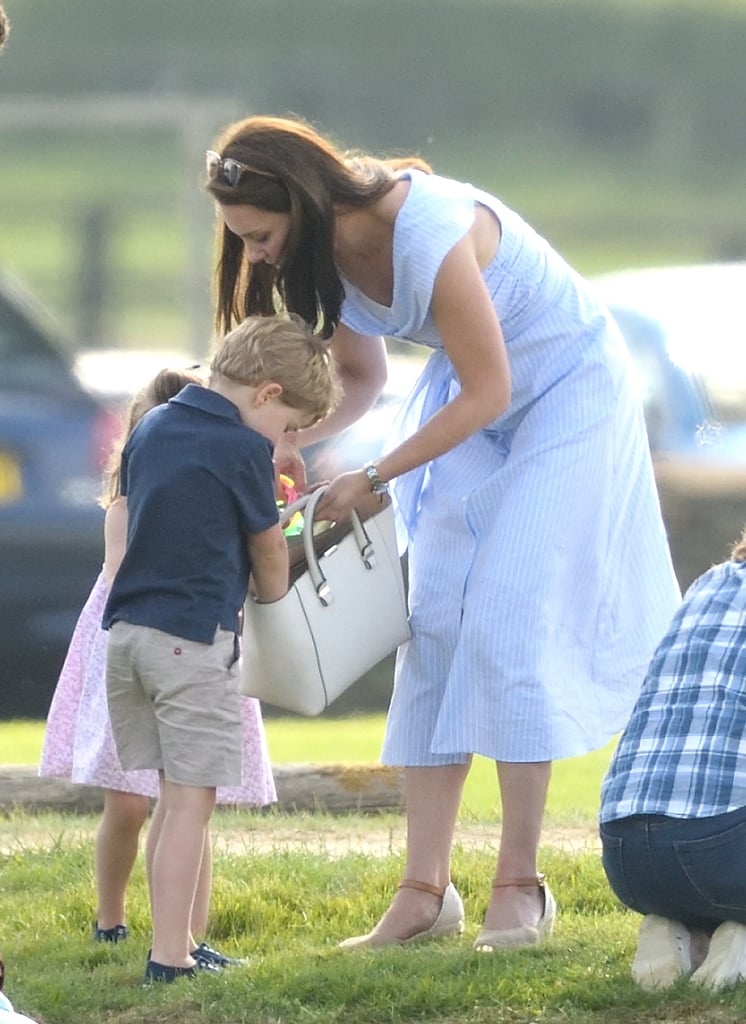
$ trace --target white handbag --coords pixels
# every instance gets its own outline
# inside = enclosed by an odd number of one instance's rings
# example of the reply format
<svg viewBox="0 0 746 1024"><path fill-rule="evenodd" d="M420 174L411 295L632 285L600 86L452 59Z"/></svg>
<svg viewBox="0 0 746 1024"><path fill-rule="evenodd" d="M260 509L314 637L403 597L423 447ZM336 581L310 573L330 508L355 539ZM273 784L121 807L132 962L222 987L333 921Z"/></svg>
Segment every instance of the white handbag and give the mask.
<svg viewBox="0 0 746 1024"><path fill-rule="evenodd" d="M372 503L353 511L349 524L340 524L320 534L314 526L314 510L325 489L321 488L293 503L281 516L286 523L299 508L304 510L302 544L291 550L291 586L286 596L272 603L260 603L249 598L245 604L242 649L242 692L283 709L306 715L318 715L366 672L410 637L402 566L397 550L393 512L389 499L374 498Z"/></svg>

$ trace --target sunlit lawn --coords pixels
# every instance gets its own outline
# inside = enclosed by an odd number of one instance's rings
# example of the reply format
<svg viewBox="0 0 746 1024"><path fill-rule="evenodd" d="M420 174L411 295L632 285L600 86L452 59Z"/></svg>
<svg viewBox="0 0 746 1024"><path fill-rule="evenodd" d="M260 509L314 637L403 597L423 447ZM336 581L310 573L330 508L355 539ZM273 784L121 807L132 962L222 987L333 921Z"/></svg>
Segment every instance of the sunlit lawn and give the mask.
<svg viewBox="0 0 746 1024"><path fill-rule="evenodd" d="M379 757L385 719L383 713L335 719L266 718L265 724L272 761L276 764L304 762L376 762ZM601 750L585 756L555 763L547 810L547 822L567 824L593 821L596 814L600 784L613 747L611 743ZM467 782L461 812L462 821L494 820L497 812L497 800L494 764L483 758L476 758ZM38 762L43 738L44 722L0 722L0 764L34 764Z"/></svg>
<svg viewBox="0 0 746 1024"><path fill-rule="evenodd" d="M465 935L433 944L354 954L338 950L337 940L370 926L390 900L403 866L401 849L373 853L362 841L337 854L313 839L313 816L247 816L244 826L260 832L279 827L296 828L302 841L266 849L248 838L244 849L217 847L209 939L228 952L250 957L247 967L233 969L224 976L143 991L141 981L150 923L142 860L138 861L128 896L129 941L112 948L91 943L94 898L92 817L86 832L71 815L26 816L13 813L2 827L16 830L15 842L0 862L1 942L8 967L8 991L17 1006L42 1024L360 1024L622 1024L734 1024L746 1015L746 990L712 994L682 980L668 993L644 993L631 982L630 969L639 918L621 907L606 882L597 852L544 846L541 861L561 909L553 939L539 947L492 956L476 955L471 947L484 912L495 863L492 842L455 846L452 875L466 902ZM267 728L274 761L315 760L376 760L384 717L376 716L308 721L268 719ZM594 816L599 782L609 751L557 764L550 800L550 816L562 822L578 812L588 821ZM33 763L39 754L43 723L0 724L0 760ZM493 767L479 760L470 779L463 814L493 817ZM366 827L359 814L336 821L326 815L324 829ZM39 830L53 841L38 847Z"/></svg>
<svg viewBox="0 0 746 1024"><path fill-rule="evenodd" d="M335 851L327 841L332 830L380 830L401 816L385 815L367 822L365 816L220 814L213 833L242 827L246 843L233 847L217 843L209 939L229 952L249 956L249 964L224 976L147 992L139 985L151 929L142 861L138 861L128 896L129 941L111 949L91 944L91 922L94 911L93 838L96 816L11 813L2 821L0 887L3 908L0 939L9 969L8 990L15 1004L43 1024L354 1024L567 1024L734 1024L746 1015L746 990L709 994L682 980L668 993L644 993L631 982L630 969L639 918L621 907L607 884L597 852L589 848L570 851L548 839L540 858L561 908L554 937L542 947L485 957L470 948L484 912L495 858L489 823L495 821L494 766L478 758L468 781L462 816L463 834L484 831L485 842L456 844L452 873L466 904L466 931L461 937L436 944L352 955L336 949L337 939L369 927L386 906L401 874L403 857L399 844L380 852L357 840ZM266 719L272 762L377 761L385 717L378 714L340 719ZM612 745L602 751L556 764L550 795L547 824L593 824L600 783ZM0 723L0 763L34 764L39 758L44 722ZM276 846L262 847L258 839L276 829Z"/></svg>

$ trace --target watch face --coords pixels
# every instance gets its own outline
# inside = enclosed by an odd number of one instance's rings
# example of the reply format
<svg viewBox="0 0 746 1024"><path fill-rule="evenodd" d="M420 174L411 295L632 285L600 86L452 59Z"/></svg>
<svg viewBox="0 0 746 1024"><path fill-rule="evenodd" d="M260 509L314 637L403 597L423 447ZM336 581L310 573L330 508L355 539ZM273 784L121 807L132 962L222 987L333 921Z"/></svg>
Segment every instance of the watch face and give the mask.
<svg viewBox="0 0 746 1024"><path fill-rule="evenodd" d="M377 470L375 466L370 463L363 468L371 484L373 494L387 493L387 485L380 478Z"/></svg>

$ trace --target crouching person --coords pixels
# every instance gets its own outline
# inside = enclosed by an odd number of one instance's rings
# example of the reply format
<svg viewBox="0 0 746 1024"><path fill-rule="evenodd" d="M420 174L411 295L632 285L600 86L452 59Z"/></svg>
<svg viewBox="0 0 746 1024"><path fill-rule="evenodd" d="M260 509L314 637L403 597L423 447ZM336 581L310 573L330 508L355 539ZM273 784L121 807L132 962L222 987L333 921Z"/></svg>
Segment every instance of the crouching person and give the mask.
<svg viewBox="0 0 746 1024"><path fill-rule="evenodd" d="M645 682L602 785L600 821L604 868L613 891L626 906L643 915L631 974L644 989L663 989L683 976L714 990L729 986L746 977L746 529L727 562L712 567L692 584L652 660Z"/></svg>

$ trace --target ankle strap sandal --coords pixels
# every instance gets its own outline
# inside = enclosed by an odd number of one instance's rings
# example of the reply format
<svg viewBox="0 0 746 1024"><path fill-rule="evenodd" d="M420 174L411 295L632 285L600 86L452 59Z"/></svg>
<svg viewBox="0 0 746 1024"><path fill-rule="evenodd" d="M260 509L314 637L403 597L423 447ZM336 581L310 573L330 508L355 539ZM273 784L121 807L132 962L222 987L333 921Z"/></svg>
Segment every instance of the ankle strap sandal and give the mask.
<svg viewBox="0 0 746 1024"><path fill-rule="evenodd" d="M541 873L534 876L502 879L495 878L492 882L492 888L515 887L537 887L541 889L545 889L545 875Z"/></svg>
<svg viewBox="0 0 746 1024"><path fill-rule="evenodd" d="M413 879L404 878L399 883L397 888L411 889L428 893L439 898L443 897L448 886L442 887L435 886L430 884Z"/></svg>
<svg viewBox="0 0 746 1024"><path fill-rule="evenodd" d="M474 947L479 952L489 953L506 948L517 948L533 945L548 937L552 931L556 913L556 902L549 888L545 883L545 876L541 874L528 877L517 877L501 879L495 878L492 883L493 888L522 887L534 887L539 889L543 896L543 910L535 926L525 925L508 929L482 929L475 940Z"/></svg>

